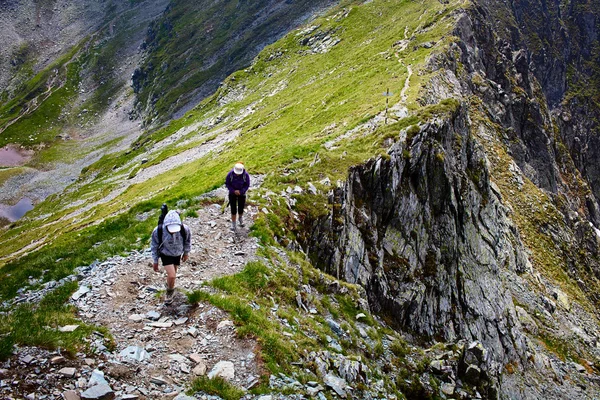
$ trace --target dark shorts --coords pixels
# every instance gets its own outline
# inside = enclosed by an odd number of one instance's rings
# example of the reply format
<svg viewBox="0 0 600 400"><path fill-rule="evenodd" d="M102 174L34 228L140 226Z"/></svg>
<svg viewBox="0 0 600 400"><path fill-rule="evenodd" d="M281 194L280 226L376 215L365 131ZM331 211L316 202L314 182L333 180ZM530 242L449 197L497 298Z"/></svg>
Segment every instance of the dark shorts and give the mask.
<svg viewBox="0 0 600 400"><path fill-rule="evenodd" d="M238 215L242 215L244 211L243 212L244 208L246 199L246 195L237 195L229 193L229 199L231 210L231 214L234 215L237 213Z"/></svg>
<svg viewBox="0 0 600 400"><path fill-rule="evenodd" d="M168 265L174 265L179 266L181 262L181 256L171 256L163 255L161 254L160 256L163 266Z"/></svg>

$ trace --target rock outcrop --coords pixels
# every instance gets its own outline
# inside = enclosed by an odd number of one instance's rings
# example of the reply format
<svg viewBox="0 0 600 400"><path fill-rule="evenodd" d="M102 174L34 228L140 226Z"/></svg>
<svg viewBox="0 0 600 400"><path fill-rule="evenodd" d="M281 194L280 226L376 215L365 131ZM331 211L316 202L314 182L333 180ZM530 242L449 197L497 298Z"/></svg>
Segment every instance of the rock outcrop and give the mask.
<svg viewBox="0 0 600 400"><path fill-rule="evenodd" d="M456 16L455 40L446 51L433 56L429 64L432 77L420 100L431 105L434 116L400 132L396 143L389 148L386 155L350 169L348 181L330 194L331 213L305 225L309 232L299 238L315 264L337 277L365 286L372 309L387 314L400 328L420 340L478 340L486 356L474 364L462 363L457 374L465 381L482 379L500 384L480 388L486 397L534 398L550 388L557 397L579 396L572 390L548 382L559 377L558 359L545 356L558 350L539 345L550 337L568 341L576 353L597 358L592 344L600 326L594 314L584 310L591 304L597 306L598 248L595 168L589 160L595 149L592 123L583 114L597 116L600 112L590 93L571 94L576 82L594 79L596 71L584 68L575 80L566 72L594 59L593 51L582 51L583 43L597 43L597 18L591 10L569 8L565 15L548 13L559 8L558 3L543 11L551 21L537 32L518 29L531 24L531 11L524 5L504 6L483 1ZM543 384L528 385L511 375L515 368L523 368L525 377L535 369L544 370ZM584 26L561 34L570 40L552 42L562 20L581 21ZM583 304L574 310L566 294L556 287L567 287ZM559 48L561 43L570 46L556 59L542 52ZM536 315L547 314L550 318L533 320L522 306L517 314L514 303L521 304ZM546 45L533 49L530 39L536 33ZM582 137L589 147L582 151Z"/></svg>

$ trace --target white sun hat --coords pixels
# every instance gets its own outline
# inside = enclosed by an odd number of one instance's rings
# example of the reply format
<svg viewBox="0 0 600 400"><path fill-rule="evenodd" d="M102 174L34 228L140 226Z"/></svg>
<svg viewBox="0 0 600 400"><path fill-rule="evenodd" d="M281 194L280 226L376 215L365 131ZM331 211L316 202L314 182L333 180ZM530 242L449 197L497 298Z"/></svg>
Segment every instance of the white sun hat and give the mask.
<svg viewBox="0 0 600 400"><path fill-rule="evenodd" d="M243 164L238 162L234 166L234 173L238 175L242 174L244 171L244 166Z"/></svg>
<svg viewBox="0 0 600 400"><path fill-rule="evenodd" d="M181 225L179 224L169 224L171 225L167 225L167 230L171 233L175 233L180 231L181 229Z"/></svg>

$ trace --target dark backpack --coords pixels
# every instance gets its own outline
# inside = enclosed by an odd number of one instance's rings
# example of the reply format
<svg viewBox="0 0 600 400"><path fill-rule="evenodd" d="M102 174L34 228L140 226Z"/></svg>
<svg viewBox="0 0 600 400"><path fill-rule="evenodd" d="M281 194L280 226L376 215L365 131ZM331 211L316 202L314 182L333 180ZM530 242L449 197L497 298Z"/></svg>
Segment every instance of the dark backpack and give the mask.
<svg viewBox="0 0 600 400"><path fill-rule="evenodd" d="M246 183L247 178L246 177L246 172L245 170L242 174L243 178L243 182ZM227 178L228 178L231 183L233 180L233 174L229 174ZM164 206L166 206L165 204Z"/></svg>
<svg viewBox="0 0 600 400"><path fill-rule="evenodd" d="M164 203L161 207L161 213L159 216L157 229L158 239L159 246L162 246L163 240L163 226L164 220L168 212L168 206ZM183 243L185 243L187 238L187 233L183 225L180 231L183 241Z"/></svg>

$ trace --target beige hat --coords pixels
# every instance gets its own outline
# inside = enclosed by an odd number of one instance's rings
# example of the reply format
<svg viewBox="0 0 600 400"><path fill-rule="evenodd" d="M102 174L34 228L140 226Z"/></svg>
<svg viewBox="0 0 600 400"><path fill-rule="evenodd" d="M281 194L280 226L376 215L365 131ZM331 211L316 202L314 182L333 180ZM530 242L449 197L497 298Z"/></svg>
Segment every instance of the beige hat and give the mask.
<svg viewBox="0 0 600 400"><path fill-rule="evenodd" d="M244 171L244 165L241 163L239 162L235 164L233 170L234 168L234 173L238 175L242 174Z"/></svg>

